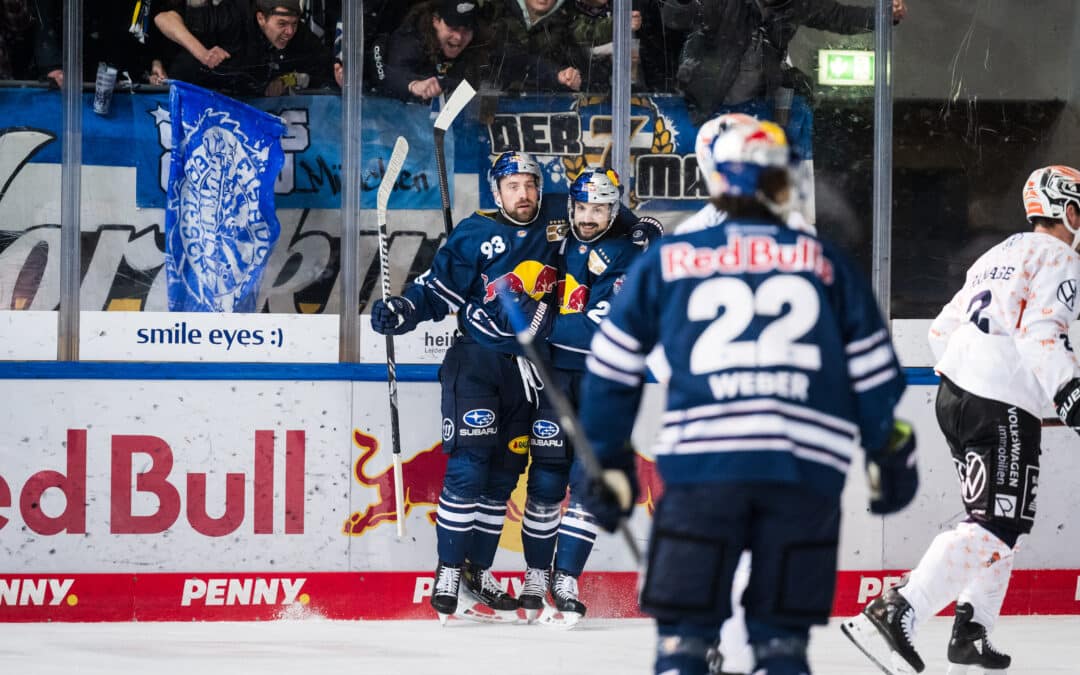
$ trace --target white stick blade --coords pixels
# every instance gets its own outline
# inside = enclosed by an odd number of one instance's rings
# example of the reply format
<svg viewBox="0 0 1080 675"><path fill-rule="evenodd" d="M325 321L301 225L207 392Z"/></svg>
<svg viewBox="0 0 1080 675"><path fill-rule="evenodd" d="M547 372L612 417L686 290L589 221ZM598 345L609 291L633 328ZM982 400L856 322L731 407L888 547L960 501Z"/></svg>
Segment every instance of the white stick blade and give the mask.
<svg viewBox="0 0 1080 675"><path fill-rule="evenodd" d="M408 141L400 135L396 140L384 175L379 186L377 196L377 210L382 213L386 211L390 195L397 180L409 150Z"/></svg>
<svg viewBox="0 0 1080 675"><path fill-rule="evenodd" d="M476 94L475 90L467 80L463 80L454 91L437 117L433 127L443 131L447 131L462 110Z"/></svg>

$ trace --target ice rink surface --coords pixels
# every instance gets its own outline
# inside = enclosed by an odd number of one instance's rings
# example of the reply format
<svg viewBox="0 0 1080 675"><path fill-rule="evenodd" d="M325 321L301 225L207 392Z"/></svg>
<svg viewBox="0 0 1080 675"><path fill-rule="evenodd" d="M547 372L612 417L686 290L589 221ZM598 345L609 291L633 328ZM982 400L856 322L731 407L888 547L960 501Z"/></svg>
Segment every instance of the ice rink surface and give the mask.
<svg viewBox="0 0 1080 675"><path fill-rule="evenodd" d="M586 620L570 631L527 625L485 625L456 621L444 628L434 621L380 622L293 620L258 623L194 623L6 624L0 627L0 673L42 675L207 675L226 674L277 675L349 673L353 675L411 673L444 675L459 674L593 675L611 673L651 673L655 632L649 620ZM1002 617L994 636L995 645L1014 656L1010 675L1080 674L1080 616L1028 617ZM872 675L877 672L840 632L837 619L827 627L814 631L811 644L811 665L818 675ZM936 618L921 628L916 641L929 675L945 673L945 650L952 618Z"/></svg>

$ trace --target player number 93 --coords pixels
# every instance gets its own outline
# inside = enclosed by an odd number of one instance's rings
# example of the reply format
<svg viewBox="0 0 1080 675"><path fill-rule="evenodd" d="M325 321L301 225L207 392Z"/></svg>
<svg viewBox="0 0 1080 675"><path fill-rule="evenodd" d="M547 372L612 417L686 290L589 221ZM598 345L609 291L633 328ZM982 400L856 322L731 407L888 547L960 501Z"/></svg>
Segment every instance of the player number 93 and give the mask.
<svg viewBox="0 0 1080 675"><path fill-rule="evenodd" d="M506 249L506 244L501 236L496 236L491 239L482 243L480 247L480 251L487 259L491 259L496 255L503 253Z"/></svg>

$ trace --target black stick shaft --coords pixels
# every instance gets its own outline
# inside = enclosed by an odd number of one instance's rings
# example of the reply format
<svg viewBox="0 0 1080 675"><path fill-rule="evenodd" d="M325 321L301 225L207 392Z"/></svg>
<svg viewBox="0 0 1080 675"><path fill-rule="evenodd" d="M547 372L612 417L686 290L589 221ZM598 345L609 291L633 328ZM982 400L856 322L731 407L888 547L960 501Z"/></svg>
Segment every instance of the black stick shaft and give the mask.
<svg viewBox="0 0 1080 675"><path fill-rule="evenodd" d="M563 428L573 444L577 458L581 462L587 476L593 481L603 481L603 468L598 459L595 452L583 431L571 404L563 391L555 387L550 371L537 350L530 336L523 336L518 332L519 341L526 355L536 368L545 384L544 392L555 408ZM641 551L625 519L620 519L617 526L618 531L622 536L635 562L639 563L641 559Z"/></svg>
<svg viewBox="0 0 1080 675"><path fill-rule="evenodd" d="M450 200L449 187L449 179L446 166L445 153L445 130L435 128L434 136L437 170L445 233L449 236L453 228L453 219Z"/></svg>

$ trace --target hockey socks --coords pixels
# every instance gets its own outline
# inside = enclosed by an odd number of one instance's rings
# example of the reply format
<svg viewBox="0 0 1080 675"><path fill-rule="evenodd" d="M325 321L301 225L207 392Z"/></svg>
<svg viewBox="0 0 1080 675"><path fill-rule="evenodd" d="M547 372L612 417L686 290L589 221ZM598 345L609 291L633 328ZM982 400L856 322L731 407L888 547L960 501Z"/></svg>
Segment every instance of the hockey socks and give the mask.
<svg viewBox="0 0 1080 675"><path fill-rule="evenodd" d="M489 568L493 563L501 535L507 509L506 501L496 501L486 497L481 497L477 503L472 535L467 547L467 559L482 568Z"/></svg>
<svg viewBox="0 0 1080 675"><path fill-rule="evenodd" d="M558 543L556 553L555 568L566 572L575 577L580 576L596 540L599 526L595 518L579 503L572 503L563 515L558 531Z"/></svg>
<svg viewBox="0 0 1080 675"><path fill-rule="evenodd" d="M475 500L458 496L444 488L440 495L436 516L437 550L440 561L455 565L461 565L464 561L476 514L477 504Z"/></svg>
<svg viewBox="0 0 1080 675"><path fill-rule="evenodd" d="M914 608L916 625L935 615L951 602L978 577L986 573L997 579L989 570L1004 560L1008 559L1007 566L1001 569L1011 574L1012 549L1000 539L976 523L963 521L953 529L939 534L933 541L914 570L910 573L907 583L897 590ZM989 588L997 582L988 582L984 587Z"/></svg>
<svg viewBox="0 0 1080 675"><path fill-rule="evenodd" d="M527 567L546 570L550 567L555 551L562 504L541 502L530 496L526 501L522 526L522 546Z"/></svg>
<svg viewBox="0 0 1080 675"><path fill-rule="evenodd" d="M992 564L982 567L967 586L960 592L957 602L970 604L974 609L973 620L985 628L987 634L993 633L1011 577L1015 558L1015 549L1010 549L1008 553Z"/></svg>

